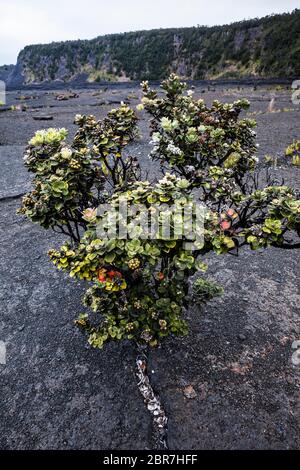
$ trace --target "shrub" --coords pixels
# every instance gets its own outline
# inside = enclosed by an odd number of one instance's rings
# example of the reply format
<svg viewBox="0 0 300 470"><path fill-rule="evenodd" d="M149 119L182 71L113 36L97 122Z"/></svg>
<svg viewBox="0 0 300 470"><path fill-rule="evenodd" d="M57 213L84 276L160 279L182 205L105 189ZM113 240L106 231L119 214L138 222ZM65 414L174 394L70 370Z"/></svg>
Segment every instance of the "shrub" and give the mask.
<svg viewBox="0 0 300 470"><path fill-rule="evenodd" d="M258 185L254 121L240 118L240 113L250 105L243 99L232 104L222 104L216 101L208 108L202 100L195 100L191 91L185 92L186 86L176 75L172 75L162 83L163 97L150 88L147 82L143 83L143 105L151 115L152 157L171 171L155 184L139 180L140 168L135 158L123 156L123 150L135 137L137 119L133 110L124 105L114 110L102 121L98 121L92 116L77 116L75 121L79 127L70 147L66 143L67 132L63 129L40 131L31 139L25 157L25 164L34 175L34 189L25 197L20 211L46 228L58 229L69 236L71 240L58 249L49 250L50 258L58 268L90 283L83 301L95 314L82 314L75 323L87 332L91 346L102 347L107 341L126 339L144 345L157 346L162 339L170 335L186 334L188 329L183 315L192 295L201 303L221 294L221 289L202 277L194 282L193 294L189 295L189 279L199 271L206 272L205 255L212 250L218 254L235 253L246 243L253 249L270 246L297 247L289 241L289 233L300 234L300 202L292 188L276 185L269 181L265 188ZM149 234L149 222L155 213L156 221ZM100 212L95 209L103 202L110 204ZM118 236L125 227L127 236ZM186 207L192 208L183 216ZM124 218L121 208L126 208Z"/></svg>

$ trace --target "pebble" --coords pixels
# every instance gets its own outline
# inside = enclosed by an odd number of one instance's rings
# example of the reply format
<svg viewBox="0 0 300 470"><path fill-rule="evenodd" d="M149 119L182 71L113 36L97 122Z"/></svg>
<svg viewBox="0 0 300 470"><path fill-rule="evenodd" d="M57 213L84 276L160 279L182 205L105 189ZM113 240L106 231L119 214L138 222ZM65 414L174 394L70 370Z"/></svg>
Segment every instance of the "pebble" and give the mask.
<svg viewBox="0 0 300 470"><path fill-rule="evenodd" d="M192 385L188 385L183 389L183 393L185 397L189 399L193 399L197 397L197 394L193 386Z"/></svg>

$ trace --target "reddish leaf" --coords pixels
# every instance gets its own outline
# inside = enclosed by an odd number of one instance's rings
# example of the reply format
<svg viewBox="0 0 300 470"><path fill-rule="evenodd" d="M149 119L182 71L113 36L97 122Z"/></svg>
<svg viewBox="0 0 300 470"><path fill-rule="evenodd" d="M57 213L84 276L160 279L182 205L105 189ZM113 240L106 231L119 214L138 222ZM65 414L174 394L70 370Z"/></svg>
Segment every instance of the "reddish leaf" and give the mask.
<svg viewBox="0 0 300 470"><path fill-rule="evenodd" d="M220 223L221 229L225 231L225 230L229 230L231 226L231 222L226 220L225 220Z"/></svg>

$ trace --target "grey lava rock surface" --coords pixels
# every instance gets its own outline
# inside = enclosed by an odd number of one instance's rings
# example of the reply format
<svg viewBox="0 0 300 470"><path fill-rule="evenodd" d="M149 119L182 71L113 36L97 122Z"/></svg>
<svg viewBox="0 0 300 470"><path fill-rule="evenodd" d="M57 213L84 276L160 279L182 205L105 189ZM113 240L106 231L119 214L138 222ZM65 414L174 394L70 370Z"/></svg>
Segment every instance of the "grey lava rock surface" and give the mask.
<svg viewBox="0 0 300 470"><path fill-rule="evenodd" d="M130 100L132 105L138 104L139 89L79 90L79 98L61 102L55 100L55 92L33 91L9 92L8 105L20 104L19 95L31 94L32 98L25 100L27 110L11 110L0 113L0 306L0 340L5 342L7 350L6 365L0 363L0 449L152 449L151 422L135 384L135 352L130 343L110 344L101 351L89 348L84 337L73 325L73 321L83 309L79 300L86 286L57 271L48 260L46 253L49 248L58 246L61 241L54 233L47 232L16 214L21 195L30 188L30 178L23 167L22 156L26 142L38 128L65 127L74 133L73 118L76 113L94 114L101 117L113 106L102 102L126 100L129 93L138 95ZM253 252L246 249L238 257L209 255L209 275L224 286L225 294L200 310L192 308L187 314L190 325L189 337L168 339L160 348L151 352L149 370L154 388L160 395L169 416L169 449L299 449L300 398L299 377L300 368L292 363L292 342L300 339L299 304L300 251L272 250ZM300 108L291 103L290 91L276 91L276 113L266 113L272 91L262 87L254 91L250 88L222 88L197 94L208 101L217 98L230 101L243 96L251 98L251 111L258 122L258 155L282 153L285 147L300 135ZM149 139L145 117L142 113L140 138L129 151L141 159L144 172L152 179L160 170L148 159ZM279 177L299 188L300 168L277 170ZM51 123L34 121L33 116L35 112L54 115Z"/></svg>

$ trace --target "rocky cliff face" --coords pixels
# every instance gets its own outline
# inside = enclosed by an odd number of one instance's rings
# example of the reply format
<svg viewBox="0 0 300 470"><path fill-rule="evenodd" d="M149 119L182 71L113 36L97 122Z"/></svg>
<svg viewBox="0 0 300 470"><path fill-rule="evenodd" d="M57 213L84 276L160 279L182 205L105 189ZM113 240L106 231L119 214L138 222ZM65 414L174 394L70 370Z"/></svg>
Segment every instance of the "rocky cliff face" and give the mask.
<svg viewBox="0 0 300 470"><path fill-rule="evenodd" d="M269 77L284 77L300 75L300 10L295 10L293 13L273 16L216 27L204 27L165 29L117 34L99 37L88 41L70 41L45 45L27 46L20 52L16 67L7 79L9 85L41 83L52 81L73 82L77 80L91 82L96 81L123 81L147 79L158 80L163 78L172 71L187 79L241 78L246 76Z"/></svg>
<svg viewBox="0 0 300 470"><path fill-rule="evenodd" d="M6 82L8 81L9 77L12 73L14 70L15 66L13 65L2 65L4 66L0 66L0 80Z"/></svg>

